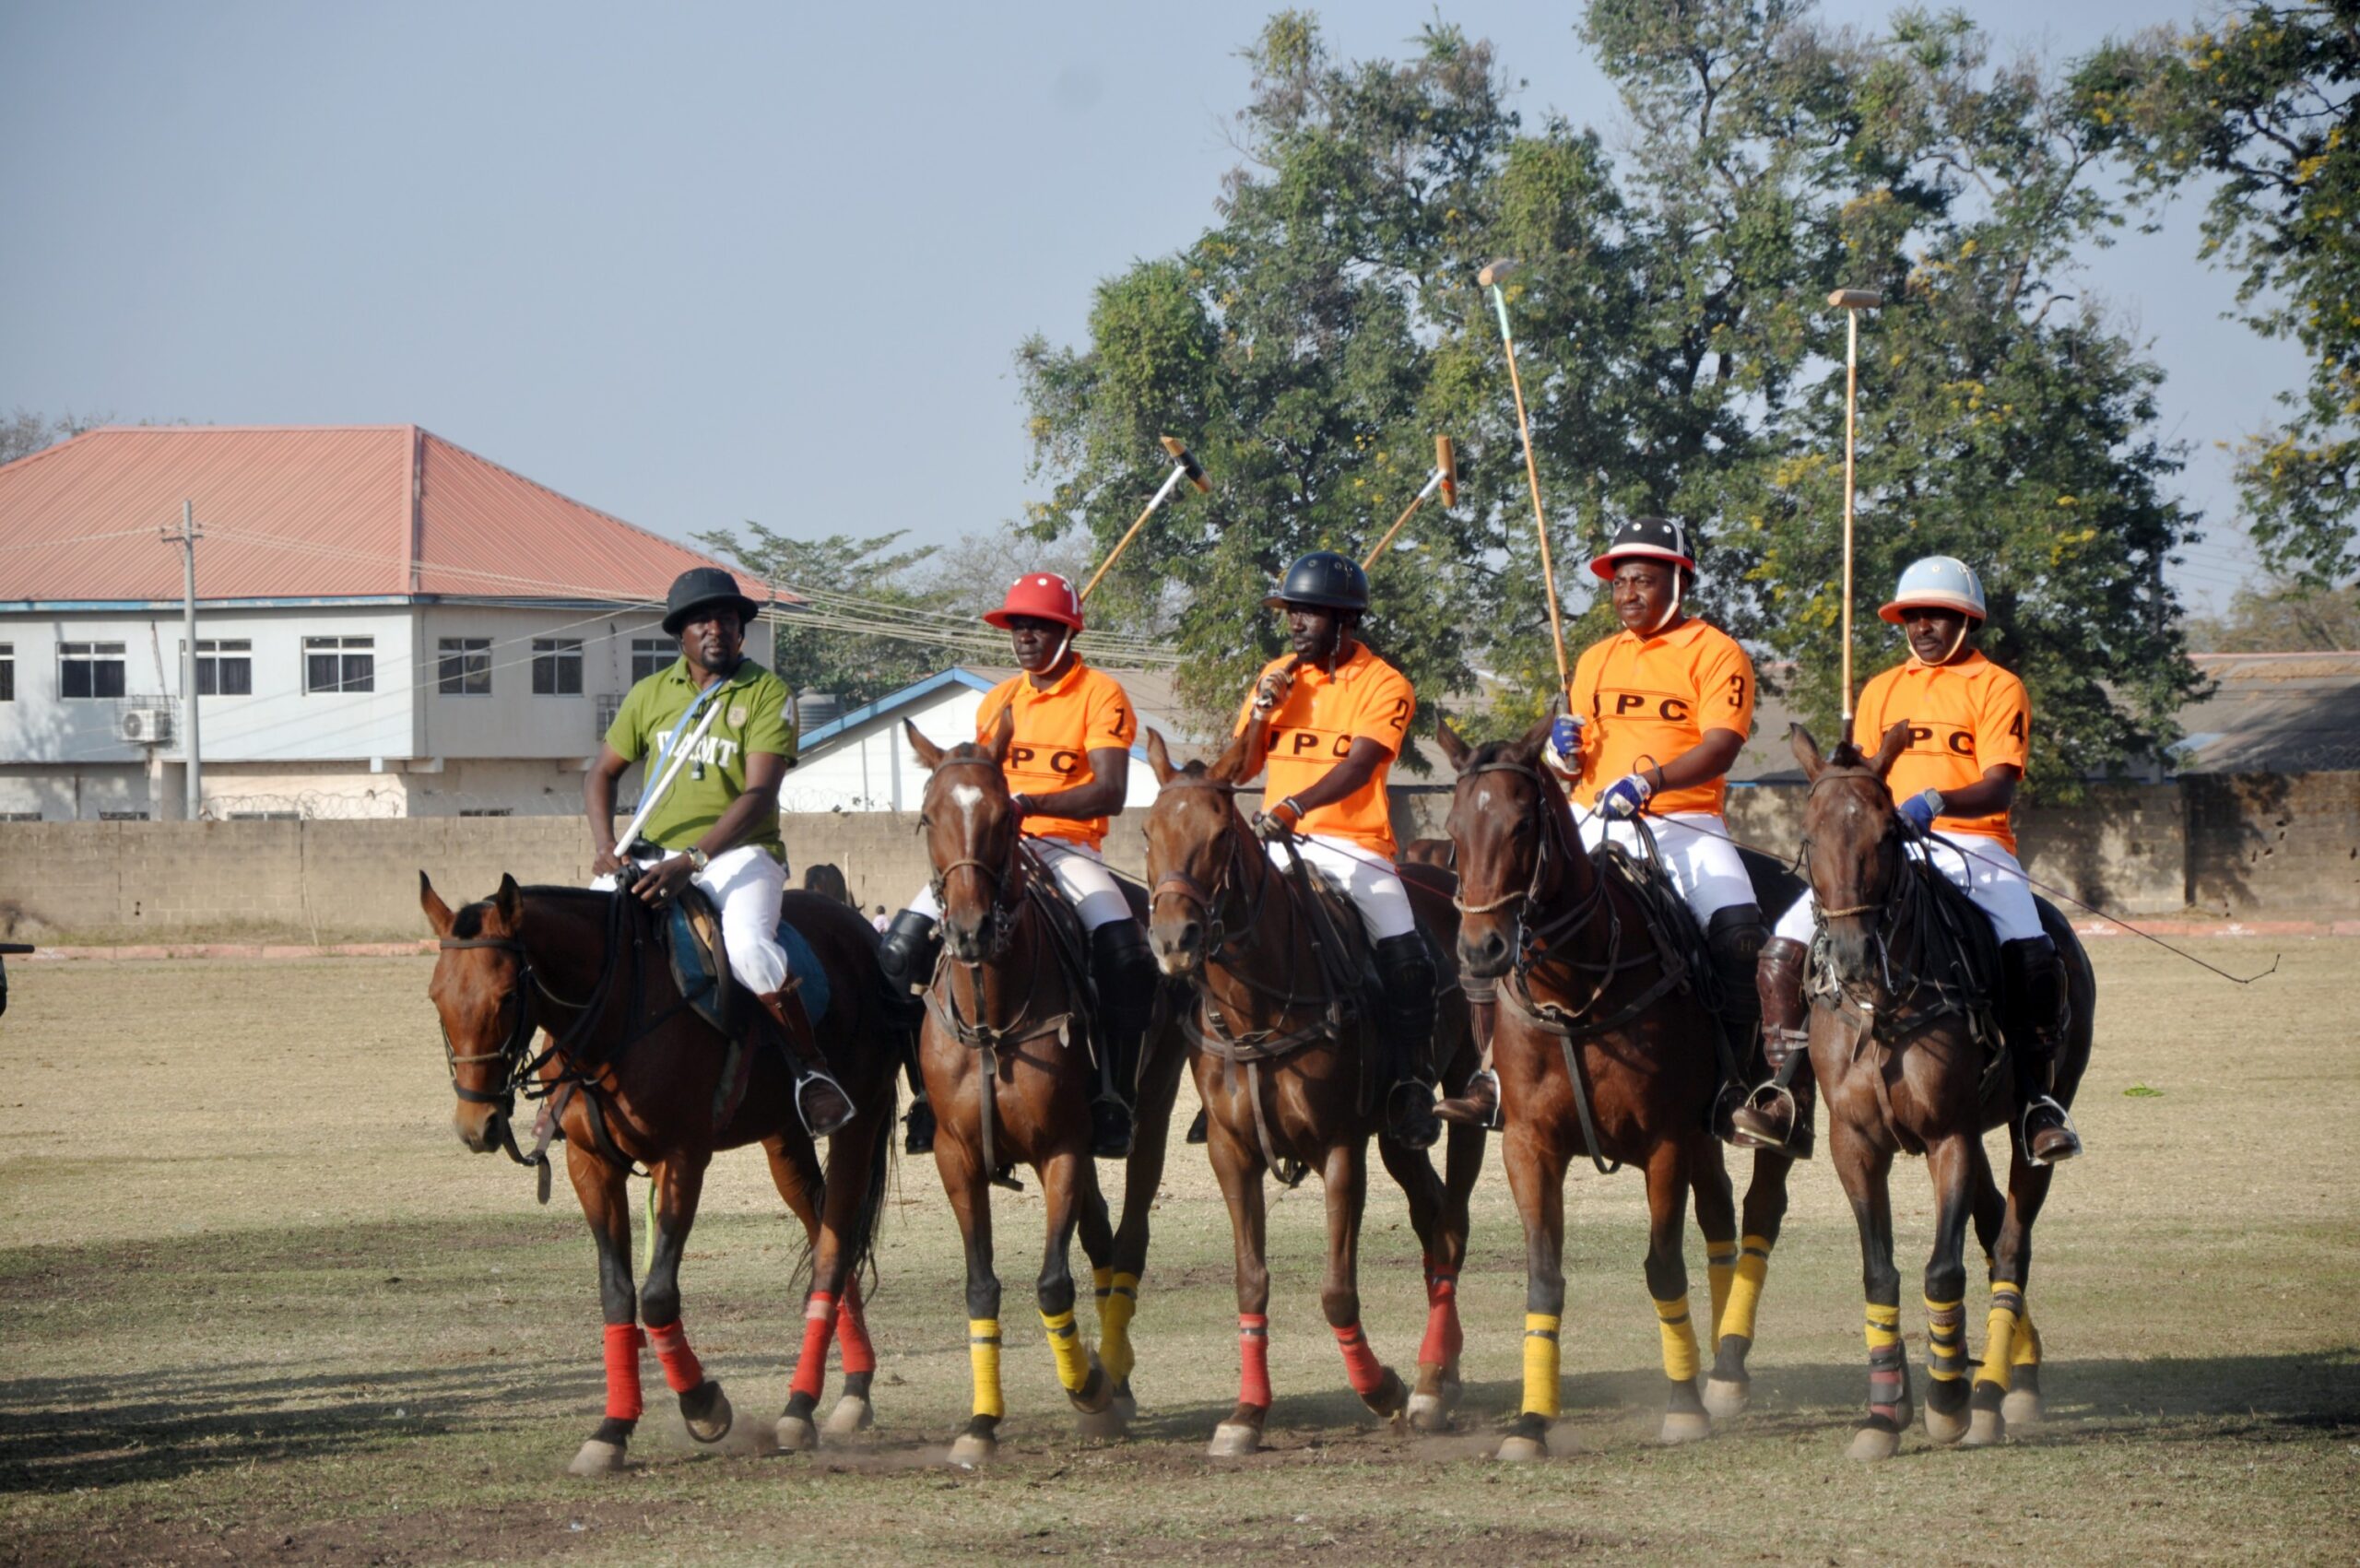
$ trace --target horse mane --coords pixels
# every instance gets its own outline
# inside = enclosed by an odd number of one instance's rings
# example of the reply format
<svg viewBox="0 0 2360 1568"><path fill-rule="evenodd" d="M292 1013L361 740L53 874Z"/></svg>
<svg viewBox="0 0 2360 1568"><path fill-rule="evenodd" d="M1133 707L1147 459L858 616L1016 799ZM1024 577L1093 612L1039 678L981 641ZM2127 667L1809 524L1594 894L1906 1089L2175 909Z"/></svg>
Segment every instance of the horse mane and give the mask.
<svg viewBox="0 0 2360 1568"><path fill-rule="evenodd" d="M531 884L518 886L521 898L568 900L607 900L614 896L612 892L566 884ZM451 937L468 938L481 935L484 917L493 906L493 900L482 899L462 905L454 912Z"/></svg>
<svg viewBox="0 0 2360 1568"><path fill-rule="evenodd" d="M1826 759L1826 767L1843 769L1867 769L1870 765L1870 760L1852 740L1847 738L1835 746Z"/></svg>

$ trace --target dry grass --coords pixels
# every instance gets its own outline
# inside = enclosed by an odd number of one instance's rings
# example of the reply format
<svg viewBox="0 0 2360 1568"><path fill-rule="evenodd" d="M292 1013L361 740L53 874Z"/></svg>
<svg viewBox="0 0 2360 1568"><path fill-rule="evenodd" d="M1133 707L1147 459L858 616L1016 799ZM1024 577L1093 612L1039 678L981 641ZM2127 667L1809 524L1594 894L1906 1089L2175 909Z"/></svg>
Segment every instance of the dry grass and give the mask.
<svg viewBox="0 0 2360 1568"><path fill-rule="evenodd" d="M2097 943L2103 1000L2098 1052L2077 1114L2094 1154L2059 1178L2031 1289L2050 1352L2051 1425L2000 1453L1938 1453L1913 1436L1899 1461L1866 1471L1841 1457L1862 1390L1854 1233L1829 1171L1806 1168L1764 1309L1756 1412L1692 1450L1646 1444L1658 1384L1636 1177L1574 1177L1567 1428L1584 1453L1527 1472L1488 1463L1489 1431L1515 1404L1522 1253L1503 1181L1486 1177L1465 1289L1470 1390L1460 1436L1410 1444L1376 1431L1347 1392L1316 1302L1318 1197L1310 1185L1276 1205L1272 1454L1223 1468L1200 1456L1235 1382L1227 1225L1199 1151L1175 1149L1139 1324L1140 1435L1118 1447L1075 1440L1038 1340L1019 1331L1038 1256L1037 1202L1002 1197L999 1236L1010 1337L1006 1457L981 1475L940 1468L967 1397L958 1248L929 1164L904 1165L881 1262L879 1441L826 1456L764 1460L691 1454L673 1417L651 1414L629 1475L592 1487L559 1474L600 1402L591 1252L564 1195L542 1211L514 1168L456 1146L420 960L21 966L0 1043L0 1562L465 1562L560 1556L584 1562L1014 1560L1081 1557L1227 1562L1286 1550L1505 1563L1570 1559L2241 1561L2349 1560L2360 1503L2360 1354L2349 1315L2360 1262L2339 1155L2355 1097L2351 942L2297 943L2279 976L2239 993L2143 947ZM749 1423L776 1413L797 1338L796 1241L752 1154L718 1168L685 1277L690 1331ZM1408 1360L1422 1316L1415 1249L1398 1201L1380 1189L1363 1256L1368 1324L1381 1353ZM1903 1267L1914 1275L1929 1236L1923 1175L1905 1164L1899 1185ZM2257 968L2253 944L2212 942L2208 958Z"/></svg>

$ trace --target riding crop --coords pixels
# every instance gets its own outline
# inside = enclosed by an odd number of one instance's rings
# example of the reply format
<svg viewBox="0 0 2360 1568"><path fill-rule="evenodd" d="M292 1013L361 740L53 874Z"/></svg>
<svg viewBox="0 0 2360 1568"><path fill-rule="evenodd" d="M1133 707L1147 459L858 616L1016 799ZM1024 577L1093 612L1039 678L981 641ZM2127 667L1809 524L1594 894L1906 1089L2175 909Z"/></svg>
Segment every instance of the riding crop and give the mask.
<svg viewBox="0 0 2360 1568"><path fill-rule="evenodd" d="M1400 530L1426 501L1439 490L1444 507L1447 509L1456 502L1457 470L1452 441L1447 435L1436 435L1435 439L1435 466L1423 486L1406 508L1375 544L1362 562L1363 573L1370 571L1386 551Z"/></svg>
<svg viewBox="0 0 2360 1568"><path fill-rule="evenodd" d="M1183 477L1194 484L1200 493L1210 493L1210 481L1202 466L1180 441L1166 434L1159 439L1174 462L1174 467L1141 513L1080 590L1079 599L1084 604L1102 578L1106 574L1153 513L1162 505Z"/></svg>
<svg viewBox="0 0 2360 1568"><path fill-rule="evenodd" d="M1490 291L1498 319L1510 375L1537 527L1548 608L1561 694L1571 711L1570 680L1548 534L1513 338L1501 282L1517 265L1512 260L1501 257L1485 265L1478 274L1478 283Z"/></svg>
<svg viewBox="0 0 2360 1568"><path fill-rule="evenodd" d="M1846 310L1847 321L1846 433L1843 515L1843 568L1841 614L1841 661L1842 716L1845 734L1849 734L1853 720L1852 625L1854 563L1855 462L1858 374L1857 359L1858 312L1882 307L1882 294L1872 289L1838 289L1828 295L1829 305Z"/></svg>

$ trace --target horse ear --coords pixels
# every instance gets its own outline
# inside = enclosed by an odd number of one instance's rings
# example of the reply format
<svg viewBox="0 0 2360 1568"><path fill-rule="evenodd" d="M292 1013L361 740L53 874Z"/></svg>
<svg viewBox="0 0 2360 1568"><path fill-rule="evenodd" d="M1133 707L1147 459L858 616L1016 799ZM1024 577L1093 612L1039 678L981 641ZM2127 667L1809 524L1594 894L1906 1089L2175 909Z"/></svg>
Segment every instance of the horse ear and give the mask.
<svg viewBox="0 0 2360 1568"><path fill-rule="evenodd" d="M1789 737L1791 749L1804 771L1808 780L1815 783L1824 769L1825 763L1816 742L1808 730L1799 723L1790 725Z"/></svg>
<svg viewBox="0 0 2360 1568"><path fill-rule="evenodd" d="M1145 749L1150 766L1160 786L1168 783L1179 772L1172 763L1166 744L1160 733L1149 727L1145 746Z"/></svg>
<svg viewBox="0 0 2360 1568"><path fill-rule="evenodd" d="M1552 702L1552 713L1536 721L1518 739L1517 747L1525 755L1527 760L1538 757L1549 739L1554 724L1554 710L1557 704Z"/></svg>
<svg viewBox="0 0 2360 1568"><path fill-rule="evenodd" d="M1012 745L1014 725L1012 704L1002 707L990 741L986 748L987 756L996 764L1003 763Z"/></svg>
<svg viewBox="0 0 2360 1568"><path fill-rule="evenodd" d="M502 883L494 896L492 902L506 930L512 934L520 928L523 916L521 890L512 874L504 873Z"/></svg>
<svg viewBox="0 0 2360 1568"><path fill-rule="evenodd" d="M904 728L916 756L922 766L930 772L938 765L944 754L942 749L930 742L916 727L914 721L904 720Z"/></svg>
<svg viewBox="0 0 2360 1568"><path fill-rule="evenodd" d="M1909 727L1906 722L1897 722L1885 732L1880 749L1870 764L1882 781L1909 745Z"/></svg>
<svg viewBox="0 0 2360 1568"><path fill-rule="evenodd" d="M419 880L420 906L431 928L438 937L447 937L454 923L454 914L432 888L427 873L422 869L419 873Z"/></svg>
<svg viewBox="0 0 2360 1568"><path fill-rule="evenodd" d="M1443 750L1456 772L1463 772L1471 754L1471 749L1445 716L1437 716L1437 734Z"/></svg>
<svg viewBox="0 0 2360 1568"><path fill-rule="evenodd" d="M1214 782L1233 784L1251 775L1247 763L1252 736L1261 725L1250 724L1246 730L1235 736L1208 770L1206 777Z"/></svg>

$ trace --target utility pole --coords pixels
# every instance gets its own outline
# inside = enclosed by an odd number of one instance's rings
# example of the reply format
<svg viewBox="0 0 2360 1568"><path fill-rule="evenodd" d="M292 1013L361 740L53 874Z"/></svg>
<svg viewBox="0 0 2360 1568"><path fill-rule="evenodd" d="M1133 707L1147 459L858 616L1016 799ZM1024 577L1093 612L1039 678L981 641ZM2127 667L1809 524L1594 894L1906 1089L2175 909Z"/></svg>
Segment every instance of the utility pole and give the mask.
<svg viewBox="0 0 2360 1568"><path fill-rule="evenodd" d="M195 541L202 536L193 522L193 501L185 499L178 539L183 551L184 581L183 607L184 650L183 663L185 718L185 818L193 822L201 817L201 758L199 715L198 663L195 608Z"/></svg>

